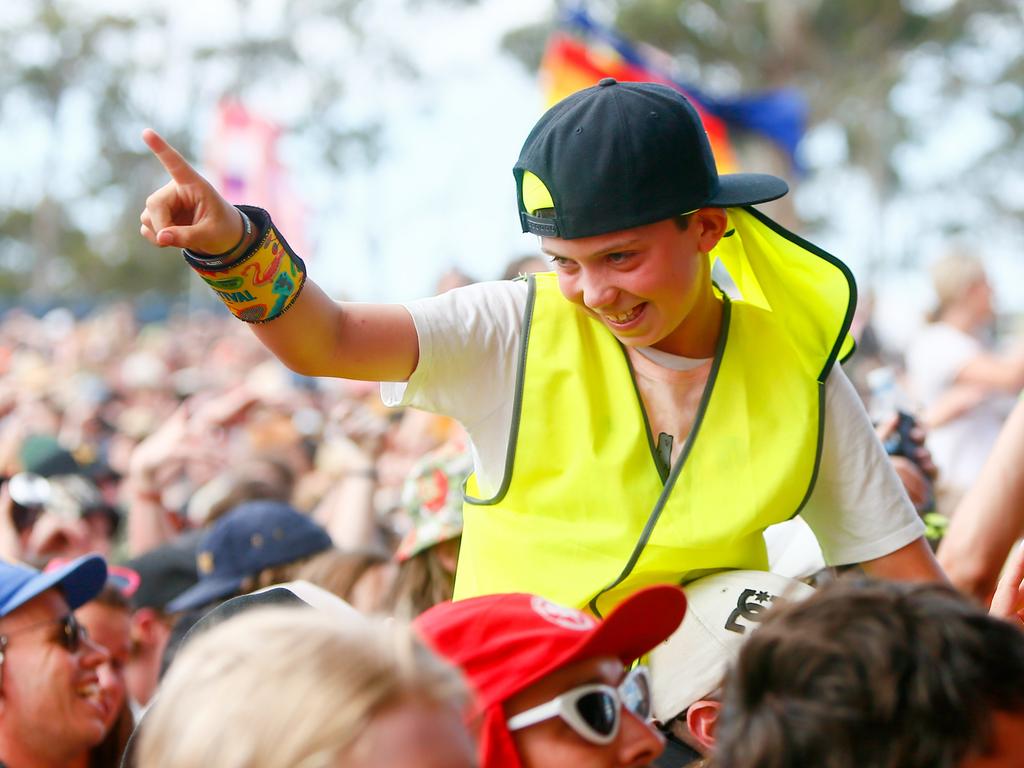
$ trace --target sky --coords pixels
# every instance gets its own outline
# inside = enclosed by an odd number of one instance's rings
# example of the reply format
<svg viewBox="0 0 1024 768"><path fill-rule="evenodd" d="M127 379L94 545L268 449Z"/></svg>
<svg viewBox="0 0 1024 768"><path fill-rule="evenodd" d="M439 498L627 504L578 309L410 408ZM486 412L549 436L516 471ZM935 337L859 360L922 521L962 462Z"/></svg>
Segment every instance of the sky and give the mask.
<svg viewBox="0 0 1024 768"><path fill-rule="evenodd" d="M391 104L385 130L386 149L379 163L344 179L347 212L328 222L322 239L333 247L321 249L324 284L361 299L410 298L430 294L440 273L455 265L475 279L497 279L510 259L537 251L536 238L520 233L512 168L524 138L545 107L536 77L514 61L497 53L500 33L518 24L545 18L551 4L540 0L517 0L513 2L484 2L475 9L432 14L426 19L408 18L390 30L405 40L423 75L416 86L396 85L405 97ZM372 269L349 287L354 268L350 255ZM374 275L389 274L392 285L379 285ZM423 39L458 43L423 45ZM377 101L379 90L365 95Z"/></svg>

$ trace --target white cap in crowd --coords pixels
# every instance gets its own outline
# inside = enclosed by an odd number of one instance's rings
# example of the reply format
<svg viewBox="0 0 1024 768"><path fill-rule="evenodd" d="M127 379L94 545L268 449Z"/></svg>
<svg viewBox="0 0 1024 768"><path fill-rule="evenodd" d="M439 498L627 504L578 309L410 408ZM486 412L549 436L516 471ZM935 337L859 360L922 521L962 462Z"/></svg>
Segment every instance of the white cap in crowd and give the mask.
<svg viewBox="0 0 1024 768"><path fill-rule="evenodd" d="M682 624L669 638L651 651L649 660L653 686L653 714L658 721L667 722L718 688L729 663L737 654L744 640L762 621L764 612L775 603L803 599L814 592L813 588L801 582L776 574L760 571L736 570L718 573L698 579L684 587L687 600L687 611Z"/></svg>

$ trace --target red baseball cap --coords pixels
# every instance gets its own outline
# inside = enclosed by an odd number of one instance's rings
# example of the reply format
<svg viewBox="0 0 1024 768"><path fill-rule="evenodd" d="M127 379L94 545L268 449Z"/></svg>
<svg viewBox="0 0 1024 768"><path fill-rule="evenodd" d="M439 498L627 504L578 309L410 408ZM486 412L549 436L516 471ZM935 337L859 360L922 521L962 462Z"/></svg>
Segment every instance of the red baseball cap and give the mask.
<svg viewBox="0 0 1024 768"><path fill-rule="evenodd" d="M520 765L511 737L506 727L503 702L556 670L576 662L600 656L613 656L628 664L670 637L683 620L687 601L681 588L664 584L642 589L618 605L603 622L576 609L557 605L541 597L522 593L488 595L434 606L414 620L414 629L429 647L462 670L475 694L470 720L483 719L480 750L482 768Z"/></svg>

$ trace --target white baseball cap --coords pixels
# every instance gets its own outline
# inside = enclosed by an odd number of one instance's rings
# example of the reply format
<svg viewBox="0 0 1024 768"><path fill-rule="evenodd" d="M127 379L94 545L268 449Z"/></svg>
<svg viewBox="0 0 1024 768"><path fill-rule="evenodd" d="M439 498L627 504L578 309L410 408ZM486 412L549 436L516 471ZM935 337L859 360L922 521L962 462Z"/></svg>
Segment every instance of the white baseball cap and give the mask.
<svg viewBox="0 0 1024 768"><path fill-rule="evenodd" d="M813 588L801 582L776 574L762 571L734 570L706 576L683 587L688 601L684 621L671 636L650 652L649 663L653 685L653 714L656 719L664 723L679 715L691 705L714 691L720 684L728 665L737 654L744 640L763 620L765 611L774 603L804 599L814 592Z"/></svg>

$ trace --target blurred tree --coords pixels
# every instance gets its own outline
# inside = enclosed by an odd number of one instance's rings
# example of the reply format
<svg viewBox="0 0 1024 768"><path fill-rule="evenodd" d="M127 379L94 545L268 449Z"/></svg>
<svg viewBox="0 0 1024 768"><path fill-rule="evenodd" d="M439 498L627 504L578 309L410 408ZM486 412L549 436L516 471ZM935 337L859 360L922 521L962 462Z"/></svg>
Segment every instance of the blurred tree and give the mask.
<svg viewBox="0 0 1024 768"><path fill-rule="evenodd" d="M144 4L122 16L86 0L19 0L0 9L0 135L15 172L0 184L0 295L47 303L71 298L140 295L147 291L179 295L189 286L189 274L176 259L151 248L138 234L138 215L146 195L165 179L138 137L143 126L154 124L188 157L201 160L201 138L215 104L225 96L256 101L294 140L317 149L316 164L339 170L355 156L373 160L377 152L374 119L346 111L346 88L353 76L345 68L357 60L383 77L415 78L415 70L401 50L376 34L371 41L364 30L369 0L284 0L276 16L254 0L228 0L217 13L195 15L174 2ZM397 0L412 8L430 4L471 5L477 0Z"/></svg>
<svg viewBox="0 0 1024 768"><path fill-rule="evenodd" d="M634 41L656 46L670 55L675 78L718 94L794 85L806 95L810 108L810 129L827 128L837 159L813 165L804 185L836 178L837 167L864 175L873 191L875 215L862 226L885 228L884 221L906 216L908 198L935 204L914 206L916 222L889 226L894 236L884 243L881 230L867 261L913 262L921 245L920 232L937 239L978 227L1022 236L1020 187L1024 184L1024 107L1024 60L1018 54L1024 38L1024 4L1019 0L795 0L774 3L767 0L597 0L589 3L565 2L558 5L585 6L590 14ZM516 30L505 37L504 47L530 68L538 66L543 38L556 24L554 16L549 24ZM759 141L740 136L738 140L742 165L788 175L786 167ZM800 211L809 226L824 226L843 197L825 190ZM976 123L961 137L943 135L972 120Z"/></svg>

